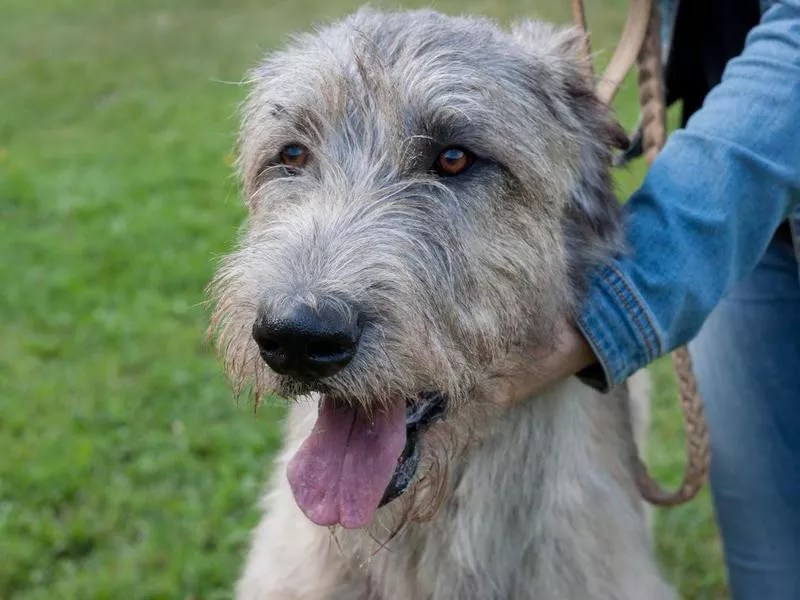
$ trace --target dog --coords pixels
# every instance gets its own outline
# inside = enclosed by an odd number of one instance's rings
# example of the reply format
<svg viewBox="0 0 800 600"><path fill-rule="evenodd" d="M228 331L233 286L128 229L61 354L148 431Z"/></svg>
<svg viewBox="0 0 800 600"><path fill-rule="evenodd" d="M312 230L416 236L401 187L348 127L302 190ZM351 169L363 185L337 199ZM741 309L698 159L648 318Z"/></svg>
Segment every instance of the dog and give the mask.
<svg viewBox="0 0 800 600"><path fill-rule="evenodd" d="M676 597L654 559L645 510L634 481L634 459L646 428L647 400L623 387L602 395L573 378L508 410L491 401L491 374L534 361L529 348L552 348L558 323L574 314L584 297L590 271L621 248L621 218L610 175L613 152L626 138L607 106L598 101L581 55L585 38L577 29L523 20L505 31L487 18L446 16L432 11L361 11L300 36L250 71L250 91L242 112L237 165L249 212L236 249L224 258L208 289L214 305L211 327L235 390L291 399L284 450L278 457L235 596L241 600L666 600Z"/></svg>

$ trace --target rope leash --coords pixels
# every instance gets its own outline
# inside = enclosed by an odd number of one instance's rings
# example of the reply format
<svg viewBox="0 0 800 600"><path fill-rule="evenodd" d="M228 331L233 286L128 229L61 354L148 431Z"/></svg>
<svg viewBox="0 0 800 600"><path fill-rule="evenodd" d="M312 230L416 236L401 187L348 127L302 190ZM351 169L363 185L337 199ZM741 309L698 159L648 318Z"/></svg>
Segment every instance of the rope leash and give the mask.
<svg viewBox="0 0 800 600"><path fill-rule="evenodd" d="M639 97L642 113L643 150L649 167L663 147L666 139L665 92L661 59L660 18L657 5L651 0L632 0L621 39L603 76L596 86L596 95L609 107L624 78L636 63L638 70ZM704 485L707 477L710 460L710 444L704 409L693 370L691 357L686 346L672 352L673 367L677 380L686 438L687 466L680 488L673 492L666 491L652 478L639 455L634 457L636 483L643 498L654 505L668 507L680 505L693 499ZM583 0L572 0L573 17L575 24L586 34L585 57L591 75L590 46Z"/></svg>

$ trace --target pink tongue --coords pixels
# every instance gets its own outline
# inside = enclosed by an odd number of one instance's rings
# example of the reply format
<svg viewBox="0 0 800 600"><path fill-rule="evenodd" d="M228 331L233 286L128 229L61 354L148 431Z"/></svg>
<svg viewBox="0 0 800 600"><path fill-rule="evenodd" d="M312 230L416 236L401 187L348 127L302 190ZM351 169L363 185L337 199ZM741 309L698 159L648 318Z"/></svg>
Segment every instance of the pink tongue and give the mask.
<svg viewBox="0 0 800 600"><path fill-rule="evenodd" d="M318 418L312 432L288 464L288 480L298 506L311 521L321 526L340 525L346 528L359 528L370 522L387 487L391 480L406 442L405 405L401 400L386 410L373 413L371 422L363 411L341 404L336 404L326 396L321 403Z"/></svg>

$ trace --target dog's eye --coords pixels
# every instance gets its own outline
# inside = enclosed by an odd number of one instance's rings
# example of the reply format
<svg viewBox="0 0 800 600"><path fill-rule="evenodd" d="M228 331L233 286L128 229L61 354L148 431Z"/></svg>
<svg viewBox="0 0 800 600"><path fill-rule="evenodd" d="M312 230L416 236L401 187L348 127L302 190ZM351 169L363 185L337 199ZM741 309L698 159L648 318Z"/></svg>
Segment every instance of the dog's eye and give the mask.
<svg viewBox="0 0 800 600"><path fill-rule="evenodd" d="M454 176L462 173L471 166L474 160L474 155L465 150L456 147L452 147L446 149L439 154L434 165L434 169L440 176Z"/></svg>
<svg viewBox="0 0 800 600"><path fill-rule="evenodd" d="M296 144L290 144L283 147L280 153L280 161L283 165L292 169L298 169L304 166L308 157L308 151L303 146Z"/></svg>

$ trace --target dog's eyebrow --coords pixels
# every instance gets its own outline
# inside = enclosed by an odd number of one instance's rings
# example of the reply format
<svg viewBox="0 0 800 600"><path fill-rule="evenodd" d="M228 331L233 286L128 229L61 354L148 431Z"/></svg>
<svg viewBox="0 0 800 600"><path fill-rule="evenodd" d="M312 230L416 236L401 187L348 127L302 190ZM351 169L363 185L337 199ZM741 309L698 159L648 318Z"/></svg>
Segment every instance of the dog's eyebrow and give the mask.
<svg viewBox="0 0 800 600"><path fill-rule="evenodd" d="M289 113L286 108L282 104L278 103L274 103L270 109L270 116L277 118L282 118Z"/></svg>
<svg viewBox="0 0 800 600"><path fill-rule="evenodd" d="M472 119L462 111L452 110L430 110L407 120L408 131L418 144L437 147L453 145L461 145L476 150L482 145L487 136L488 132L484 130L482 118Z"/></svg>
<svg viewBox="0 0 800 600"><path fill-rule="evenodd" d="M274 102L268 108L269 116L280 122L279 128L285 136L296 136L298 142L311 143L320 140L323 124L321 114L306 106L293 106L289 104Z"/></svg>
<svg viewBox="0 0 800 600"><path fill-rule="evenodd" d="M325 119L316 111L307 107L300 107L293 112L293 126L302 136L308 140L313 140L317 141L322 137L322 133L325 127Z"/></svg>

